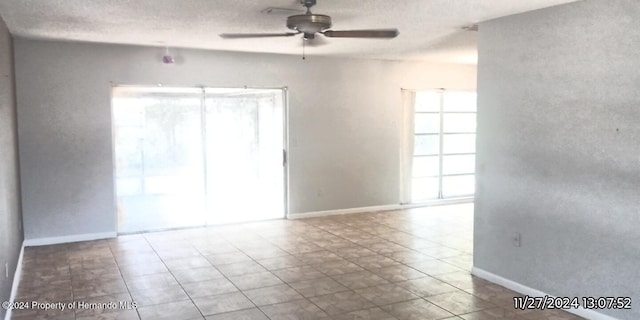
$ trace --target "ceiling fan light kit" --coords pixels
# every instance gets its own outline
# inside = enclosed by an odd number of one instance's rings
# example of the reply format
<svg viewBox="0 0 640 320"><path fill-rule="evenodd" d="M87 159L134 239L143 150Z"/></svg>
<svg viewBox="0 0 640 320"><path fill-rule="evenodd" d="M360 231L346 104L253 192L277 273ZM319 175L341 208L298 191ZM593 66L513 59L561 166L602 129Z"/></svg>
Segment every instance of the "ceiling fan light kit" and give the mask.
<svg viewBox="0 0 640 320"><path fill-rule="evenodd" d="M315 14L311 12L311 7L316 4L316 0L300 0L300 3L307 9L305 14L292 15L287 18L286 27L297 32L275 33L226 33L220 34L220 37L227 39L254 38L275 37L285 37L303 34L303 39L308 40L314 39L317 34L321 34L327 37L354 38L370 38L389 39L397 37L400 32L396 29L381 29L359 30L347 30L341 31L327 30L333 26L331 16L320 14Z"/></svg>

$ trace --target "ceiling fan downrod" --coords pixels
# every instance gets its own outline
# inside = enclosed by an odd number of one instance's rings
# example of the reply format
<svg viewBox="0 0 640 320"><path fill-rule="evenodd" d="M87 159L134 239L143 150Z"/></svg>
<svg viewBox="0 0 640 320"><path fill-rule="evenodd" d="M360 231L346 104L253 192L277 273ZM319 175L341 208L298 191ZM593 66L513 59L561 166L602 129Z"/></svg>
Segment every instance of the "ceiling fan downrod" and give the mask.
<svg viewBox="0 0 640 320"><path fill-rule="evenodd" d="M300 0L300 3L307 8L308 12L312 6L313 7L316 3L316 0Z"/></svg>

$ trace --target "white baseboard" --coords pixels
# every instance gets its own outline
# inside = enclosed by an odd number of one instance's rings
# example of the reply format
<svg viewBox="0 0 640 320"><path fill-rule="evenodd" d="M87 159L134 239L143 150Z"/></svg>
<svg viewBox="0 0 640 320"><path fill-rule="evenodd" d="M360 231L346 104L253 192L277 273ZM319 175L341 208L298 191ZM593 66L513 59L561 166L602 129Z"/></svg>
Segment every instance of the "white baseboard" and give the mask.
<svg viewBox="0 0 640 320"><path fill-rule="evenodd" d="M502 277L474 266L472 269L471 274L478 277L497 284L519 293L533 297L552 296L541 291ZM619 319L588 309L581 308L564 310L584 318L594 320L619 320Z"/></svg>
<svg viewBox="0 0 640 320"><path fill-rule="evenodd" d="M21 277L22 265L23 261L24 249L24 241L19 255L19 256L14 274L11 290L9 301L11 302L15 301L18 290ZM5 314L5 320L10 320L12 313L12 309L8 309Z"/></svg>
<svg viewBox="0 0 640 320"><path fill-rule="evenodd" d="M456 199L435 200L429 202L405 204L398 204L384 205L364 207L341 209L308 212L291 214L287 215L287 219L299 219L317 217L358 213L369 213L385 211L408 209L432 206L447 205L460 204L473 202L473 198L460 198Z"/></svg>
<svg viewBox="0 0 640 320"><path fill-rule="evenodd" d="M55 237L42 238L28 239L24 241L24 246L28 247L31 246L39 246L56 244L96 240L102 239L113 238L117 237L117 232L112 232L97 233L87 234L82 234L65 236Z"/></svg>
<svg viewBox="0 0 640 320"><path fill-rule="evenodd" d="M317 217L348 214L370 212L376 212L393 210L397 210L401 205L381 205L379 206L362 207L356 208L340 209L320 211L307 212L303 213L290 214L286 217L289 219L297 219Z"/></svg>

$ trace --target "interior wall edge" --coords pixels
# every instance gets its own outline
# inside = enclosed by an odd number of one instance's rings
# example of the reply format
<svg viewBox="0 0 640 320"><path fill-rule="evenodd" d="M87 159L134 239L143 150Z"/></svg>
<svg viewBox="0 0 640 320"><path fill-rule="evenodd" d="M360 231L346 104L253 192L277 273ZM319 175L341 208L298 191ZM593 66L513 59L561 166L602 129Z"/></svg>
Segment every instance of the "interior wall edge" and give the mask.
<svg viewBox="0 0 640 320"><path fill-rule="evenodd" d="M21 277L22 273L23 258L24 254L24 250L25 246L23 241L17 263L13 279L9 301L14 302L17 295ZM12 309L7 309L4 320L10 320L12 315Z"/></svg>
<svg viewBox="0 0 640 320"><path fill-rule="evenodd" d="M16 279L12 277L17 269L22 244L24 239L22 215L23 211L21 201L21 187L19 171L19 160L17 120L17 94L16 90L15 45L14 39L7 28L3 19L0 16L0 162L0 264L4 271L0 279L0 301L5 301L10 299L12 287ZM8 313L0 307L0 319Z"/></svg>

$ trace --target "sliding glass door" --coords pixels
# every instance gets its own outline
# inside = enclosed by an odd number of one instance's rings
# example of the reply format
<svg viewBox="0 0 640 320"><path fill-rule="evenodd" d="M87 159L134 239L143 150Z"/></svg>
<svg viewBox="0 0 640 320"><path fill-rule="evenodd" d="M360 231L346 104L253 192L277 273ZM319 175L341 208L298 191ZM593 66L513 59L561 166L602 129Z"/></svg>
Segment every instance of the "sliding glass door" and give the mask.
<svg viewBox="0 0 640 320"><path fill-rule="evenodd" d="M116 197L120 232L133 232L221 223L278 218L284 216L284 173L282 157L284 146L284 91L269 89L234 89L135 87L115 87L112 100L114 141Z"/></svg>

